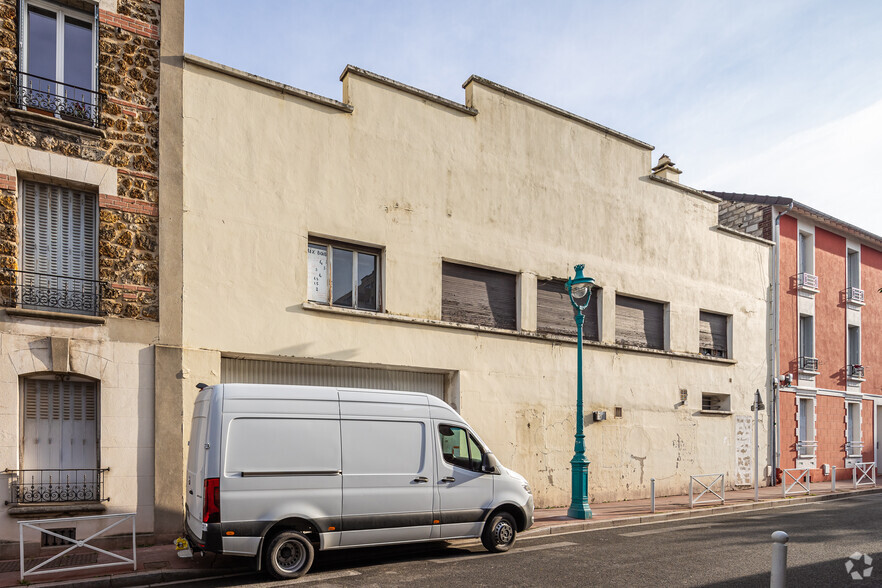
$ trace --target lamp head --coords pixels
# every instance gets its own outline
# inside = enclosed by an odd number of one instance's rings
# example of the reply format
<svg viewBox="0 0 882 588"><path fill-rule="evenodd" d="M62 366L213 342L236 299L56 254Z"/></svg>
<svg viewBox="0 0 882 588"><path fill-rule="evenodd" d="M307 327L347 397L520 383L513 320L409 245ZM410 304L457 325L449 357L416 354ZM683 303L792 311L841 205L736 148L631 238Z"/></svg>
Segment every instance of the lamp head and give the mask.
<svg viewBox="0 0 882 588"><path fill-rule="evenodd" d="M590 292L595 283L593 278L583 276L584 264L579 264L574 267L576 274L573 278L568 279L566 283L566 288L572 304L577 307L586 307L590 298ZM584 305L578 302L587 297L589 299L584 300Z"/></svg>

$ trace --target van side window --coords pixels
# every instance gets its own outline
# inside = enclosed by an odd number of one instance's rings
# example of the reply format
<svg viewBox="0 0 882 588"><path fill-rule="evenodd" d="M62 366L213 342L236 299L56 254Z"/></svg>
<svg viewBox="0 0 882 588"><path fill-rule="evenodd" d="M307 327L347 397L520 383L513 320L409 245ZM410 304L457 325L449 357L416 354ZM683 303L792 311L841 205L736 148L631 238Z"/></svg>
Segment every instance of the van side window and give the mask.
<svg viewBox="0 0 882 588"><path fill-rule="evenodd" d="M481 471L483 453L479 445L465 429L458 427L446 425L440 425L439 430L443 459L452 465L478 472Z"/></svg>

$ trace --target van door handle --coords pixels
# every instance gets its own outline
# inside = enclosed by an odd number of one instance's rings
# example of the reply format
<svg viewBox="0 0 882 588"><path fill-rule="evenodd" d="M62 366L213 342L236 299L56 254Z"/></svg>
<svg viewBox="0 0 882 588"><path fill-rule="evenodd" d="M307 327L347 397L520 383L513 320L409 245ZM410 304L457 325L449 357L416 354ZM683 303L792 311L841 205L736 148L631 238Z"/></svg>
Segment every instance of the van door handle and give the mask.
<svg viewBox="0 0 882 588"><path fill-rule="evenodd" d="M429 478L421 476L416 478L411 482L418 483L427 483Z"/></svg>
<svg viewBox="0 0 882 588"><path fill-rule="evenodd" d="M448 483L455 482L455 478L451 477L445 477L440 480L440 482L444 483Z"/></svg>

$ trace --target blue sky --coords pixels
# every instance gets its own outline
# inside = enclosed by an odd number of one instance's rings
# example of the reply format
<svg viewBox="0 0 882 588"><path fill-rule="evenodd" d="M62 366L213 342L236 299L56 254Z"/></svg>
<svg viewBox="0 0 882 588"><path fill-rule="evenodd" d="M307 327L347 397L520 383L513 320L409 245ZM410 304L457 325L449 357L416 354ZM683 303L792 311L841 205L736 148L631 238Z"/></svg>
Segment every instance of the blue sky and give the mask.
<svg viewBox="0 0 882 588"><path fill-rule="evenodd" d="M186 52L336 99L341 98L340 72L349 63L460 102L465 99L461 84L474 73L655 145L654 160L666 152L684 172L680 181L696 188L788 196L882 236L882 182L878 179L882 149L882 1L871 0L678 1L660 3L641 0L600 1L400 0L337 1L333 0L186 0Z"/></svg>

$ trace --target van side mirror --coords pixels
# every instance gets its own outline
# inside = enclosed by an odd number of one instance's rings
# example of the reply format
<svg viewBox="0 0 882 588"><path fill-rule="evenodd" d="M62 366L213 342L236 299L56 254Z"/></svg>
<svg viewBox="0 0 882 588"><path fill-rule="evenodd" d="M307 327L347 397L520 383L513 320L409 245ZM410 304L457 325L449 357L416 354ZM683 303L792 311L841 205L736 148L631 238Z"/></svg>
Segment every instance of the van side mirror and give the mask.
<svg viewBox="0 0 882 588"><path fill-rule="evenodd" d="M483 473L494 474L499 474L500 472L498 467L499 463L494 454L488 451L483 454L482 459L482 464L481 469Z"/></svg>

